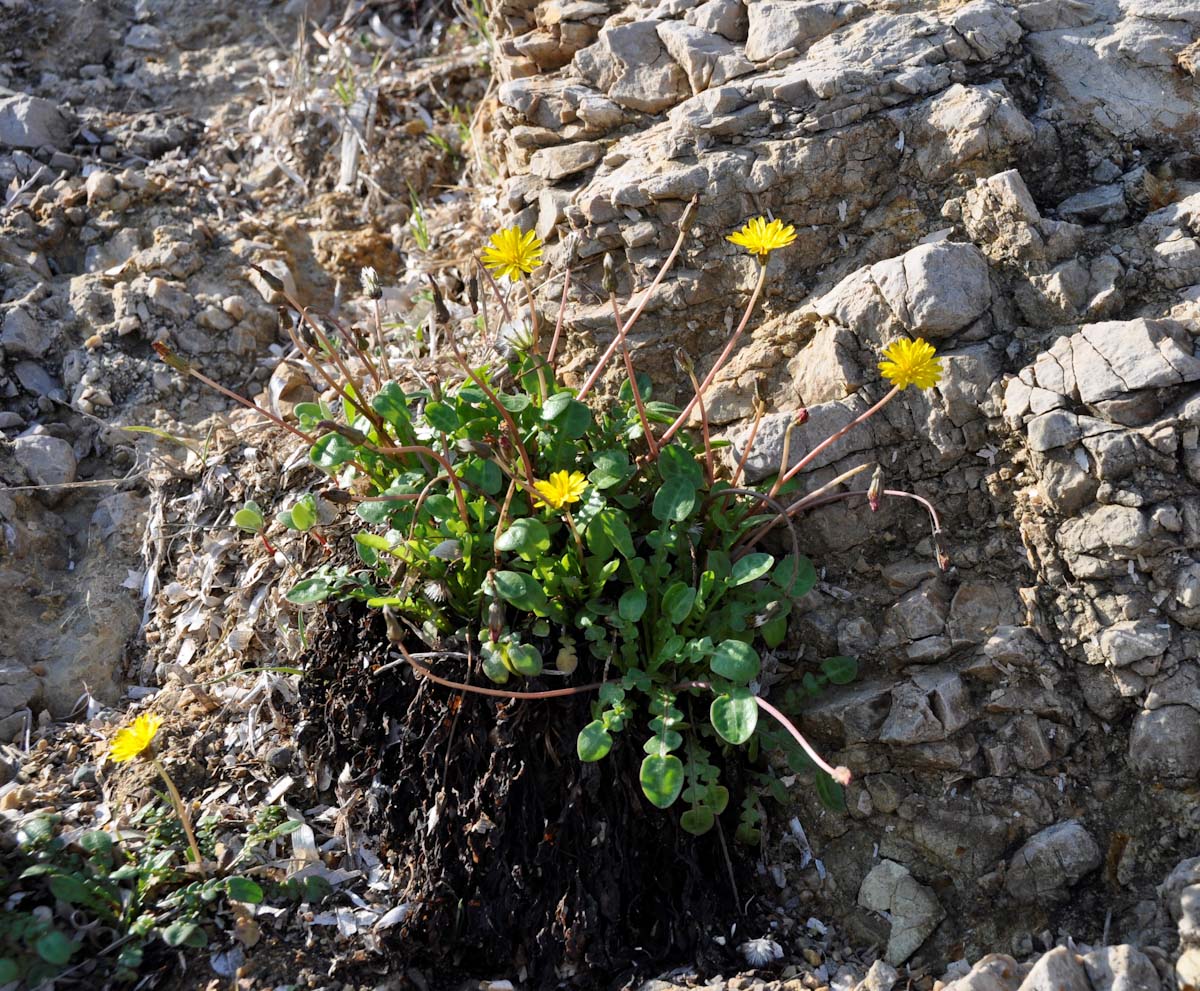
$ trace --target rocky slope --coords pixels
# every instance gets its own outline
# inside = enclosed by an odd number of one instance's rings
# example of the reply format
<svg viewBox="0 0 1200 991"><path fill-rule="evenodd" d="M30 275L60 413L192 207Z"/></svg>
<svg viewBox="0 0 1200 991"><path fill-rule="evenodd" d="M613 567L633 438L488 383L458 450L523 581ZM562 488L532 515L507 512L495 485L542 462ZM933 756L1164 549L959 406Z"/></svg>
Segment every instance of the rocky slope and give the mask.
<svg viewBox="0 0 1200 991"><path fill-rule="evenodd" d="M781 904L835 905L841 921L884 945L890 964L1028 948L1058 935L1154 942L1153 885L1200 843L1194 793L1200 774L1200 379L1200 159L1199 12L1188 2L951 3L676 0L624 5L588 0L504 0L493 15L505 57L497 93L508 174L501 193L512 219L552 242L549 300L556 300L566 266L577 286L570 325L582 361L612 338L611 317L596 294L603 254L617 256L624 294L648 283L672 244L687 200L700 198L681 261L650 302L636 334L635 359L668 392L683 393L670 359L681 345L705 368L722 346L754 280L753 263L723 239L749 216L766 212L798 227L796 246L771 256L765 315L714 388L709 413L736 445L746 437L755 388L770 400L748 464L761 475L778 467L786 425L802 404L811 418L792 438L791 463L882 395L875 368L879 346L901 335L925 336L948 358L946 378L929 399L908 396L815 461L812 487L855 465L880 460L891 485L927 495L943 512L952 569L940 575L924 519L894 503L872 517L858 500L807 516L803 541L827 569L802 622L807 659L844 652L864 659L865 679L814 704L808 722L858 774L847 822L806 807L801 817L822 865L798 863L777 878Z"/></svg>

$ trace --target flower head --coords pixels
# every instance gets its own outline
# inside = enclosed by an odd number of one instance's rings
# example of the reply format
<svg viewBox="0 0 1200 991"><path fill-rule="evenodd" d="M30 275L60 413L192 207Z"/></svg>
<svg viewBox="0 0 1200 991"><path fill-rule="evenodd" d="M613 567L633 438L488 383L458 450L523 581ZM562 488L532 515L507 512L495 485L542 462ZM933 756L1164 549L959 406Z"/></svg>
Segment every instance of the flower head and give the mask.
<svg viewBox="0 0 1200 991"><path fill-rule="evenodd" d="M791 225L784 225L781 220L776 219L769 222L762 216L748 220L741 230L727 236L727 240L747 249L751 254L756 255L761 263L765 264L769 253L774 250L791 244L795 239L795 228Z"/></svg>
<svg viewBox="0 0 1200 991"><path fill-rule="evenodd" d="M373 300L377 300L382 298L382 288L378 274L374 267L366 266L360 272L360 280L363 292L366 297Z"/></svg>
<svg viewBox="0 0 1200 991"><path fill-rule="evenodd" d="M542 262L542 242L533 231L521 231L520 227L515 226L493 234L490 239L490 245L483 253L483 264L497 275L517 279L530 272Z"/></svg>
<svg viewBox="0 0 1200 991"><path fill-rule="evenodd" d="M923 339L914 340L902 339L892 343L882 352L885 359L878 364L881 375L902 391L911 384L923 389L933 388L939 381L943 371L934 347Z"/></svg>
<svg viewBox="0 0 1200 991"><path fill-rule="evenodd" d="M140 755L150 747L163 721L160 717L150 714L145 714L137 716L132 724L119 730L114 736L110 749L110 758L115 762L123 762L131 760Z"/></svg>
<svg viewBox="0 0 1200 991"><path fill-rule="evenodd" d="M548 481L535 481L534 487L542 498L534 501L536 506L545 506L556 510L579 501L587 486L586 476L578 471L569 472L563 470L551 474Z"/></svg>

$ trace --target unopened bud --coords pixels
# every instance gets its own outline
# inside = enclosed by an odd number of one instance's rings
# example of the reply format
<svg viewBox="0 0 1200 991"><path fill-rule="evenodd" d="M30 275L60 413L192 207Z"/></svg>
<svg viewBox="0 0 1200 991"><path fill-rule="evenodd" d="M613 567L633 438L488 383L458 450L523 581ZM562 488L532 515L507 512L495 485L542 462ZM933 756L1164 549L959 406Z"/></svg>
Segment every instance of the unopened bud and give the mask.
<svg viewBox="0 0 1200 991"><path fill-rule="evenodd" d="M375 300L381 299L383 293L378 274L374 267L368 266L362 269L360 273L360 279L363 292L368 299Z"/></svg>
<svg viewBox="0 0 1200 991"><path fill-rule="evenodd" d="M473 315L478 314L479 290L478 274L472 273L468 282L468 300Z"/></svg>
<svg viewBox="0 0 1200 991"><path fill-rule="evenodd" d="M946 541L943 530L939 529L933 532L933 544L936 558L939 569L946 572L949 569L951 562Z"/></svg>
<svg viewBox="0 0 1200 991"><path fill-rule="evenodd" d="M440 287L432 275L428 275L428 280L431 286L433 296L435 320L439 324L448 324L451 319L450 314L445 304Z"/></svg>
<svg viewBox="0 0 1200 991"><path fill-rule="evenodd" d="M488 611L488 629L490 641L494 643L498 641L503 632L504 627L505 613L503 605L498 600L494 600L489 604Z"/></svg>
<svg viewBox="0 0 1200 991"><path fill-rule="evenodd" d="M285 288L284 282L278 277L264 268L254 263L249 266L258 273L266 283L270 289L276 292L283 292Z"/></svg>
<svg viewBox="0 0 1200 991"><path fill-rule="evenodd" d="M190 364L170 350L164 342L155 341L153 345L154 350L163 361L179 373L186 375L190 373Z"/></svg>
<svg viewBox="0 0 1200 991"><path fill-rule="evenodd" d="M694 196L685 210L679 221L678 228L681 232L686 231L693 221L698 205L698 196Z"/></svg>
<svg viewBox="0 0 1200 991"><path fill-rule="evenodd" d="M874 513L879 510L883 491L884 478L881 466L877 465L871 480L867 495L870 508Z"/></svg>
<svg viewBox="0 0 1200 991"><path fill-rule="evenodd" d="M461 438L456 442L455 447L460 453L465 454L476 455L485 459L491 459L496 455L493 446L485 442L475 440L468 438Z"/></svg>
<svg viewBox="0 0 1200 991"><path fill-rule="evenodd" d="M618 284L616 272L616 265L612 253L606 253L603 260L602 288L610 295L614 295L617 291Z"/></svg>
<svg viewBox="0 0 1200 991"><path fill-rule="evenodd" d="M684 348L680 347L675 349L674 354L674 361L677 367L686 374L691 373L694 368L693 362L688 353Z"/></svg>
<svg viewBox="0 0 1200 991"><path fill-rule="evenodd" d="M795 426L800 426L806 423L809 418L809 412L807 407L800 407L793 413L793 422Z"/></svg>

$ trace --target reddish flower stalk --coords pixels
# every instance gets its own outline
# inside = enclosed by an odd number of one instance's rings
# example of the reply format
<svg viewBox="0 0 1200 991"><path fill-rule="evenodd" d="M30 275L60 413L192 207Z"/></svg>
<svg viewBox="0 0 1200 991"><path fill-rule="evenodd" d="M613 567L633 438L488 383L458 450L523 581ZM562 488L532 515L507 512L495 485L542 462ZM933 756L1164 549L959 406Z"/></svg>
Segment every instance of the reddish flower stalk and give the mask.
<svg viewBox="0 0 1200 991"><path fill-rule="evenodd" d="M621 346L622 353L635 403L651 457L657 459L659 449L646 413L630 355L624 343L625 334L627 327L623 328L616 296L610 292L610 301L618 330L617 339Z"/></svg>

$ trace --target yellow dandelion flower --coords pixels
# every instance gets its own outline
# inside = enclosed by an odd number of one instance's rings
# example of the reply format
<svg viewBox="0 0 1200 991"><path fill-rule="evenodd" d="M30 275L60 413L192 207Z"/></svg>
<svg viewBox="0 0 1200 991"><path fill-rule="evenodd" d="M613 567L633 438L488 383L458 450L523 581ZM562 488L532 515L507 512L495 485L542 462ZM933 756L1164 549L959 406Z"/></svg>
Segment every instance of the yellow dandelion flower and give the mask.
<svg viewBox="0 0 1200 991"><path fill-rule="evenodd" d="M778 218L769 222L762 216L748 220L741 230L727 236L727 240L744 248L759 259L760 263L765 264L769 253L773 250L787 246L794 242L796 235L793 225L785 225Z"/></svg>
<svg viewBox="0 0 1200 991"><path fill-rule="evenodd" d="M922 389L934 388L939 381L943 371L934 347L921 337L914 341L903 339L893 342L882 353L886 360L879 362L879 369L883 377L902 390L913 384Z"/></svg>
<svg viewBox="0 0 1200 991"><path fill-rule="evenodd" d="M150 747L163 721L160 717L150 714L138 715L130 726L120 729L115 735L110 748L110 758L115 762L123 762L131 760L140 755Z"/></svg>
<svg viewBox="0 0 1200 991"><path fill-rule="evenodd" d="M502 230L491 236L490 245L483 253L483 261L485 266L498 276L507 276L514 280L530 272L542 263L542 242L533 231L522 231L518 226Z"/></svg>
<svg viewBox="0 0 1200 991"><path fill-rule="evenodd" d="M587 487L586 475L577 471L569 473L565 470L552 473L548 481L535 481L534 487L542 498L535 500L535 506L557 509L579 501Z"/></svg>

